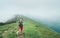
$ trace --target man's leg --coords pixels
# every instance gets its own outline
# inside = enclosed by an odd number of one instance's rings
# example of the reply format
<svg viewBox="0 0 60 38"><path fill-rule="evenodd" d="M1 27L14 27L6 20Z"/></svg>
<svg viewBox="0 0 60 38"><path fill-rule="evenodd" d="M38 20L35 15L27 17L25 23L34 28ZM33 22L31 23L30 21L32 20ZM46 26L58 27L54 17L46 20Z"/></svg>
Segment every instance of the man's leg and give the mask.
<svg viewBox="0 0 60 38"><path fill-rule="evenodd" d="M19 34L21 34L21 27L19 25Z"/></svg>
<svg viewBox="0 0 60 38"><path fill-rule="evenodd" d="M23 30L23 26L21 26L21 34Z"/></svg>

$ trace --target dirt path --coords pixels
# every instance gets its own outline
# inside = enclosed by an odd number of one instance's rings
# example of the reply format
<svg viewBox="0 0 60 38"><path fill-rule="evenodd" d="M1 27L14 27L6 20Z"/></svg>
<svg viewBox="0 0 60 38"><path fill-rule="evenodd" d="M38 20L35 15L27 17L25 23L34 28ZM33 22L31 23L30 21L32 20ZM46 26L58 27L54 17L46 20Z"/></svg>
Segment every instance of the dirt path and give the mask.
<svg viewBox="0 0 60 38"><path fill-rule="evenodd" d="M20 36L20 38L24 38L22 33Z"/></svg>

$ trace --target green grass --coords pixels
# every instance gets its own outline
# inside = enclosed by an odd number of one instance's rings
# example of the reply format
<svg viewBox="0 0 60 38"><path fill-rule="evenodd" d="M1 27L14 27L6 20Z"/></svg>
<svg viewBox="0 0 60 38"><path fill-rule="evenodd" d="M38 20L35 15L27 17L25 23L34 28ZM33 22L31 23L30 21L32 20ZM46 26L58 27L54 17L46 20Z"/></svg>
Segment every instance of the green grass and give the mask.
<svg viewBox="0 0 60 38"><path fill-rule="evenodd" d="M24 27L23 34L24 38L60 38L60 33L56 32L55 31L51 29L46 27L47 26L43 26L43 25L31 20L25 20L24 23ZM18 31L18 22L16 23L9 24L2 26L0 26L0 38L18 38L20 37L16 36L16 32Z"/></svg>

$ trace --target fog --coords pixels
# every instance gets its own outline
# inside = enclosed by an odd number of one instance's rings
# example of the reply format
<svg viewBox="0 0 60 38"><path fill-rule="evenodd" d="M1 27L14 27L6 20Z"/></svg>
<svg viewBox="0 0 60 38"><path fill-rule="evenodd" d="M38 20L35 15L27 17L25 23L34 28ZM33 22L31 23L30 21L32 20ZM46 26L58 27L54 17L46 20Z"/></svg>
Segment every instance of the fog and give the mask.
<svg viewBox="0 0 60 38"><path fill-rule="evenodd" d="M60 17L60 0L0 0L0 22L3 22L11 18L12 18L13 15L18 14L23 15L34 18L45 21L49 22L50 21L54 22L59 21Z"/></svg>

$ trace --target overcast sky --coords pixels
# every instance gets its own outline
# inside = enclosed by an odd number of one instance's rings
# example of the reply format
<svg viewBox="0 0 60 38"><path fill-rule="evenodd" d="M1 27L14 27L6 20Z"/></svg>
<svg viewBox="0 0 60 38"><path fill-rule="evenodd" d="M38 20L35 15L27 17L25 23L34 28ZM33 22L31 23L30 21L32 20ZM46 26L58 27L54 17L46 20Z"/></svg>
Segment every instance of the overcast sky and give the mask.
<svg viewBox="0 0 60 38"><path fill-rule="evenodd" d="M32 17L36 17L40 19L52 20L51 21L53 20L54 21L55 21L59 19L60 17L60 0L0 0L0 22L6 21L6 20L10 18L14 15L17 14L21 14Z"/></svg>

